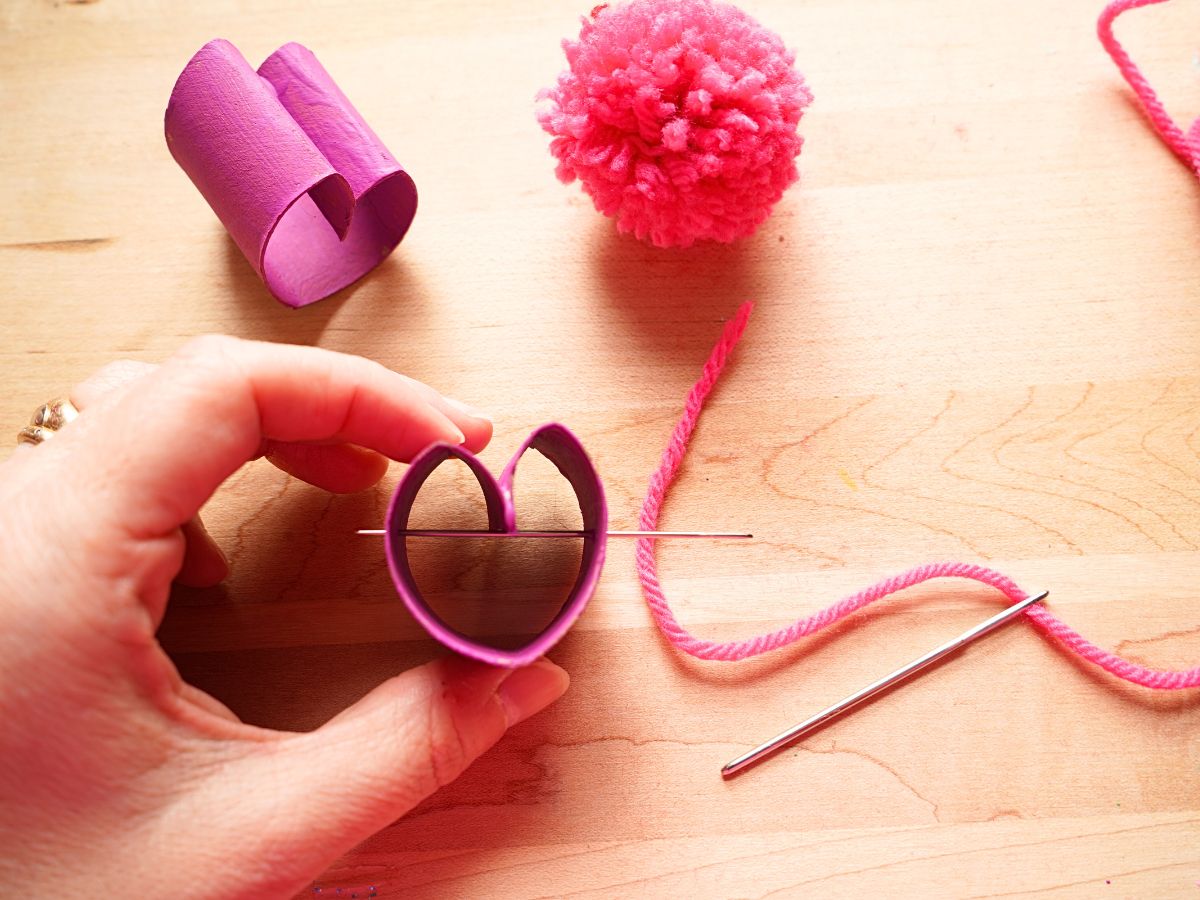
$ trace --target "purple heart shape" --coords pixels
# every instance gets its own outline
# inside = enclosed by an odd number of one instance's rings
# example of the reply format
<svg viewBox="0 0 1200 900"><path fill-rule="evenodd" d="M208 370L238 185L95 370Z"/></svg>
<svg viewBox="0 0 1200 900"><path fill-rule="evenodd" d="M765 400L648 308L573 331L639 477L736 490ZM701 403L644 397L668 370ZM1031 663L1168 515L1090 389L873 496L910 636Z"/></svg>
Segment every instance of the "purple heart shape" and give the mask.
<svg viewBox="0 0 1200 900"><path fill-rule="evenodd" d="M165 116L165 133L170 152L198 188L270 291L284 304L295 308L320 300L360 278L386 258L402 239L416 213L416 187L310 51L295 42L280 47L255 73L233 44L219 39L208 43L192 57L175 84Z"/></svg>
<svg viewBox="0 0 1200 900"><path fill-rule="evenodd" d="M515 667L531 664L556 644L581 614L595 590L603 565L607 540L608 514L602 483L580 440L562 424L551 423L534 430L510 460L497 480L475 455L457 446L443 443L433 444L414 459L396 487L387 514L385 529L386 554L393 582L406 608L431 636L455 652L496 666ZM491 647L457 631L442 620L423 597L410 568L405 535L412 507L422 485L439 465L450 458L462 460L469 467L481 487L486 504L489 532L514 533L518 530L512 490L518 462L531 447L549 459L573 487L582 514L584 548L578 576L560 611L541 633L525 645L512 651Z"/></svg>

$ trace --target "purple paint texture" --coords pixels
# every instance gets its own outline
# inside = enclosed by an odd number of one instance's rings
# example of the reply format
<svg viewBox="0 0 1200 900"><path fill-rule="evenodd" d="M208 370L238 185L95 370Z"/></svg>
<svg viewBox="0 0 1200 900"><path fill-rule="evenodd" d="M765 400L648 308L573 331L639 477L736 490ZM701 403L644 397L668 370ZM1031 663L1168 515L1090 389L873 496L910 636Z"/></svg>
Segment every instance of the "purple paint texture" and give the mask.
<svg viewBox="0 0 1200 900"><path fill-rule="evenodd" d="M320 300L362 277L387 257L403 238L416 212L416 185L350 103L312 53L297 43L286 44L266 59L256 74L232 43L214 39L196 53L177 80L164 118L168 149L199 190L273 295L287 306L298 307Z"/></svg>
<svg viewBox="0 0 1200 900"><path fill-rule="evenodd" d="M432 445L413 460L396 487L387 514L385 537L387 559L393 581L404 605L433 638L455 652L496 666L513 667L528 665L543 655L563 637L583 611L594 592L603 567L607 540L608 514L602 482L579 439L564 426L552 423L539 427L522 443L497 480L478 458L463 448L443 443ZM517 530L513 486L518 463L529 449L537 450L553 463L572 486L580 506L585 537L579 574L561 609L545 629L529 643L515 650L497 649L461 633L444 622L424 599L412 573L408 557L406 531L413 504L423 483L443 461L458 458L470 468L480 486L485 500L489 531L513 533Z"/></svg>

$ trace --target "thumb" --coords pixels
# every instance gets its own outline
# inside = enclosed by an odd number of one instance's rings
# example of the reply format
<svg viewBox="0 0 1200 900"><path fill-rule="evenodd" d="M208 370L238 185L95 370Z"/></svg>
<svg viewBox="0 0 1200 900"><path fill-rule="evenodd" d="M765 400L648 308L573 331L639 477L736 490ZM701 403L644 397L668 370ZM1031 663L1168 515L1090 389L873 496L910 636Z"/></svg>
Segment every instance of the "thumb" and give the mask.
<svg viewBox="0 0 1200 900"><path fill-rule="evenodd" d="M434 791L458 777L475 759L499 740L506 730L549 705L566 691L570 678L564 670L544 658L522 669L502 669L458 658L444 658L409 671L386 682L316 731L258 744L237 763L237 778L226 780L226 787L240 794L241 817L248 827L234 853L258 856L265 844L273 861L288 860L301 887L346 851L402 816Z"/></svg>

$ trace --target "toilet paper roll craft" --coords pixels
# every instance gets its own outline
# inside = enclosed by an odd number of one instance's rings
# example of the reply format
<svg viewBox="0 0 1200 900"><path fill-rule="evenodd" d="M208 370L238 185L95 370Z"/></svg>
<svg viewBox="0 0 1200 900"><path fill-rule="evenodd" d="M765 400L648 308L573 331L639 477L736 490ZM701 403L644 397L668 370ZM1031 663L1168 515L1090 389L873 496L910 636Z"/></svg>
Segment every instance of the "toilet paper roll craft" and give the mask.
<svg viewBox="0 0 1200 900"><path fill-rule="evenodd" d="M608 513L602 481L579 439L563 425L552 423L539 427L524 441L497 479L475 455L459 446L443 443L433 444L414 459L398 483L391 499L383 531L364 529L359 534L384 535L388 566L398 595L410 613L434 639L455 652L494 665L514 667L533 663L559 641L582 613L596 588L603 566L609 536L647 538L668 537L747 538L751 535L702 532L609 532ZM423 537L522 538L582 538L583 550L578 575L563 605L544 630L523 646L506 650L465 634L448 624L424 598L410 565L408 540ZM418 494L428 478L444 462L455 459L465 463L476 479L486 507L488 528L485 532L409 528L409 518ZM514 499L515 478L519 461L532 449L549 459L572 487L582 516L582 529L560 531L519 531Z"/></svg>
<svg viewBox="0 0 1200 900"><path fill-rule="evenodd" d="M356 281L384 260L403 238L415 214L418 198L413 180L393 157L309 50L292 42L272 53L255 72L232 43L217 39L203 46L189 61L174 86L165 115L165 135L170 152L202 194L270 292L286 306L301 307L321 299Z"/></svg>
<svg viewBox="0 0 1200 900"><path fill-rule="evenodd" d="M1117 40L1113 31L1114 22L1122 14L1131 9L1162 3L1167 0L1114 0L1102 12L1097 25L1099 39L1133 92L1155 131L1163 141L1196 175L1200 177L1200 117L1193 121L1186 131L1177 124L1166 110L1158 95L1128 53Z"/></svg>
<svg viewBox="0 0 1200 900"><path fill-rule="evenodd" d="M879 582L777 630L744 639L721 641L696 637L678 622L664 593L658 573L654 540L637 540L635 555L637 571L650 612L667 641L676 649L702 660L737 662L779 649L827 628L874 602L932 579L951 578L969 579L994 588L1014 605L939 648L723 766L724 775L732 775L879 692L923 670L928 664L1012 619L1024 616L1043 634L1066 651L1122 680L1156 690L1182 690L1200 688L1200 666L1179 670L1154 669L1113 654L1086 639L1040 604L1046 593L1031 594L1021 589L1012 579L993 569L964 562L939 562L918 566ZM727 324L685 401L684 412L671 434L657 469L651 476L638 527L653 532L668 490L676 477L705 404L747 326L753 305L745 302Z"/></svg>
<svg viewBox="0 0 1200 900"><path fill-rule="evenodd" d="M687 247L698 241L731 242L754 233L798 175L795 160L803 145L797 127L812 96L780 37L734 6L717 0L633 0L596 7L584 20L578 39L562 42L569 67L559 75L555 86L539 92L538 122L552 137L549 150L558 161L557 176L564 184L578 179L599 212L616 219L617 229L660 247Z"/></svg>

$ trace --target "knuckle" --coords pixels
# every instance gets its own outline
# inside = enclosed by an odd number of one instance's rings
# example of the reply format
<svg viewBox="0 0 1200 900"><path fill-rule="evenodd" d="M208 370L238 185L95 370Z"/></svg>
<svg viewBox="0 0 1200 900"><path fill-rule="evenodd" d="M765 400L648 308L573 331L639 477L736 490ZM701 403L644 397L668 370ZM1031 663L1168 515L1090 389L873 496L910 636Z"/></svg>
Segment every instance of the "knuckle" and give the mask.
<svg viewBox="0 0 1200 900"><path fill-rule="evenodd" d="M168 387L177 403L191 407L194 412L215 420L220 419L236 423L240 427L258 429L253 392L246 369L246 358L243 351L244 342L234 337L212 334L191 339L163 366L168 374Z"/></svg>
<svg viewBox="0 0 1200 900"><path fill-rule="evenodd" d="M231 390L233 382L237 380L240 370L238 359L242 342L234 337L218 334L209 334L193 338L183 345L170 360L170 366L184 382L198 382L204 386L207 392L224 394Z"/></svg>
<svg viewBox="0 0 1200 900"><path fill-rule="evenodd" d="M429 762L429 770L433 780L433 790L442 787L456 779L465 769L470 759L463 733L453 708L453 704L442 703L432 705L429 724L427 753Z"/></svg>
<svg viewBox="0 0 1200 900"><path fill-rule="evenodd" d="M237 351L234 349L241 343L238 339L227 335L219 334L206 334L191 339L182 346L177 353L175 357L188 361L209 361L226 357Z"/></svg>
<svg viewBox="0 0 1200 900"><path fill-rule="evenodd" d="M122 358L108 362L102 366L95 372L93 377L105 382L118 384L129 380L144 373L147 369L151 368L150 364L126 358Z"/></svg>

